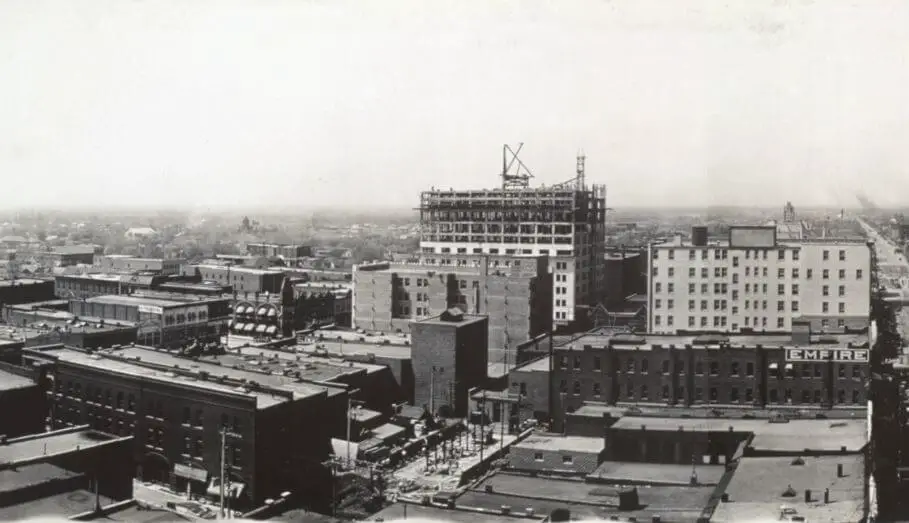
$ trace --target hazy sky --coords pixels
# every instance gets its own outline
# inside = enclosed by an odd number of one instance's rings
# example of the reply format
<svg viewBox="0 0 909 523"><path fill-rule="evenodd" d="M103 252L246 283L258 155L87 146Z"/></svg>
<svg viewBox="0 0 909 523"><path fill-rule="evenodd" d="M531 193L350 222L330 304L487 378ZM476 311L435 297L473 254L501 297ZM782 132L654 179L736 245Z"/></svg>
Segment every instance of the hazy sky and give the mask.
<svg viewBox="0 0 909 523"><path fill-rule="evenodd" d="M882 205L909 202L909 2L898 0L699 0L510 1L480 0L382 1L3 0L0 4L0 205L53 207L71 204L275 205L416 206L419 191L433 186L479 188L497 185L503 143L526 142L522 156L540 183L556 183L573 177L576 151L583 148L588 157L588 180L608 184L609 206L742 204L855 205L854 192L861 189Z"/></svg>

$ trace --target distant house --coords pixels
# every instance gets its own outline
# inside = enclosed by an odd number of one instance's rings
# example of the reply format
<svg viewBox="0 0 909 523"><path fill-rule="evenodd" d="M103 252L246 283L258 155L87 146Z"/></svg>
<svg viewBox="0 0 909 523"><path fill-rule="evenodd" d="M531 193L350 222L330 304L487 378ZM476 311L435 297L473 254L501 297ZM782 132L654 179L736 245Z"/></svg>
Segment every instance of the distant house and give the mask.
<svg viewBox="0 0 909 523"><path fill-rule="evenodd" d="M149 238L157 235L157 231L149 227L134 227L128 229L125 234L125 237L132 240Z"/></svg>
<svg viewBox="0 0 909 523"><path fill-rule="evenodd" d="M29 243L28 239L21 236L6 236L1 238L0 239L0 246L9 249L16 249L24 246Z"/></svg>

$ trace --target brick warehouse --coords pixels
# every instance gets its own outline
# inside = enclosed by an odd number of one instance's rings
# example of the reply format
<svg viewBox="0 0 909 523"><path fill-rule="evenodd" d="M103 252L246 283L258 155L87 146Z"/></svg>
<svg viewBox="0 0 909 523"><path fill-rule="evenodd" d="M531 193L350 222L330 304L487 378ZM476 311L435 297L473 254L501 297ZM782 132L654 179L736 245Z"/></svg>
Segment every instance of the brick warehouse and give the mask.
<svg viewBox="0 0 909 523"><path fill-rule="evenodd" d="M868 348L870 344L868 334L812 335L806 331L790 335L708 335L690 336L646 335L587 335L554 349L552 413L557 426L562 427L565 414L580 408L585 401L614 405L618 403L649 403L679 406L704 404L764 407L796 405L826 408L841 407L865 408L867 399L865 382L869 377Z"/></svg>
<svg viewBox="0 0 909 523"><path fill-rule="evenodd" d="M220 429L228 429L226 461L232 483L240 487L230 505L237 508L257 506L287 490L299 491L306 500L328 499L326 472L321 464L330 454L329 437L343 431L347 393L345 385L315 384L262 372L180 357L164 352L132 347L92 352L51 346L41 349L27 349L24 356L33 364L44 365L53 390L51 415L54 428L85 424L112 434L135 435L133 453L138 466L137 475L144 480L168 483L176 491L205 493L220 473Z"/></svg>
<svg viewBox="0 0 909 523"><path fill-rule="evenodd" d="M469 314L485 314L489 316L489 342L492 349L508 348L512 353L519 344L551 331L552 325L552 276L548 271L547 257L519 257L472 255L426 255L416 263L400 264L379 263L354 267L353 327L373 331L406 330L410 321L434 316L452 307L456 307ZM497 355L495 363L501 360Z"/></svg>

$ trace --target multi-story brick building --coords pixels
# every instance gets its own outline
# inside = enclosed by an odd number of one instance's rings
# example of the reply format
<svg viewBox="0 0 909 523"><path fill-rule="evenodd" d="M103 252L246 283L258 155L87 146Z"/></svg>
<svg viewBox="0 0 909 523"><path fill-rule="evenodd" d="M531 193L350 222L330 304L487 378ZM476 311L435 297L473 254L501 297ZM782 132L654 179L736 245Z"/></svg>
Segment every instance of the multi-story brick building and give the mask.
<svg viewBox="0 0 909 523"><path fill-rule="evenodd" d="M554 275L556 290L552 298L553 320L557 325L568 325L586 318L586 309L602 302L605 292L604 288L606 191L603 185L586 185L584 173L584 156L578 158L577 178L556 186L531 188L526 178L520 183L513 183L517 179L504 171L502 188L483 190L431 190L421 194L421 251L425 254L475 254L525 256L550 256L550 269Z"/></svg>
<svg viewBox="0 0 909 523"><path fill-rule="evenodd" d="M85 352L70 348L51 347L47 350L27 349L26 358L36 365L43 361L52 384L52 420L55 428L83 424L114 434L135 435L132 452L138 467L138 476L144 480L168 483L174 490L204 495L221 479L221 429L227 432L224 458L232 487L228 494L233 508L251 508L290 489L308 504L326 509L320 500L330 499L330 480L322 463L329 457L331 436L344 434L347 387L308 383L302 379L179 357L169 353L132 347L103 351Z"/></svg>
<svg viewBox="0 0 909 523"><path fill-rule="evenodd" d="M327 325L332 324L345 327L351 326L352 285L329 282L308 282L293 284L295 308L296 329L303 329L311 325Z"/></svg>
<svg viewBox="0 0 909 523"><path fill-rule="evenodd" d="M649 403L675 406L718 405L769 408L788 405L825 408L865 408L867 400L865 384L869 376L869 334L813 335L806 329L789 335L632 335L628 334L583 336L554 349L552 380L553 418L559 427L565 414L581 407L585 401L600 402L610 405L621 403Z"/></svg>
<svg viewBox="0 0 909 523"><path fill-rule="evenodd" d="M164 295L150 293L146 295L121 295L99 296L82 300L74 300L70 302L70 312L78 317L92 317L110 320L123 320L135 323L138 328L138 337L142 342L150 345L167 347L180 347L195 340L206 341L220 341L220 336L226 332L229 319L229 300L225 298L194 297L189 295Z"/></svg>
<svg viewBox="0 0 909 523"><path fill-rule="evenodd" d="M459 309L453 309L435 317L413 322L411 328L413 342L411 351L415 388L415 405L428 407L435 413L446 407L452 415L464 417L467 413L469 400L468 392L471 388L483 386L486 380L488 353L488 316L464 315Z"/></svg>
<svg viewBox="0 0 909 523"><path fill-rule="evenodd" d="M276 294L280 293L285 276L282 271L269 269L256 269L245 267L238 267L227 265L198 264L184 266L183 271L184 275L200 277L204 281L210 281L221 284L230 284L238 297L252 297L265 293Z"/></svg>
<svg viewBox="0 0 909 523"><path fill-rule="evenodd" d="M422 255L417 263L396 265L385 262L357 266L354 272L353 327L374 331L406 330L410 321L431 317L455 306L468 314L484 314L489 316L489 342L492 349L507 349L512 362L517 345L552 330L552 277L547 268L547 257L526 257L444 254L439 255ZM502 355L497 355L494 362L502 360Z"/></svg>
<svg viewBox="0 0 909 523"><path fill-rule="evenodd" d="M814 331L868 328L871 296L871 245L864 240L824 238L778 241L775 227L734 227L730 228L728 240L709 242L705 228L695 227L691 242L674 241L649 245L649 285L648 332L669 333L688 331L760 332L785 332L791 330L794 321L809 321Z"/></svg>

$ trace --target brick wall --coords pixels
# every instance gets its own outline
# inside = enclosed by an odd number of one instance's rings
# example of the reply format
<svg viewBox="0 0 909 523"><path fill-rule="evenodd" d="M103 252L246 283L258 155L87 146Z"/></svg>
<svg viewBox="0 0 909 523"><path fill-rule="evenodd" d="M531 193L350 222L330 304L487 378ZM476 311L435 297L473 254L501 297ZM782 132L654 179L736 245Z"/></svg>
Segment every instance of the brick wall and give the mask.
<svg viewBox="0 0 909 523"><path fill-rule="evenodd" d="M508 456L508 467L517 470L545 472L555 472L585 475L594 472L601 462L602 453L586 452L573 450L543 449L531 447L523 447L519 444L512 447Z"/></svg>

